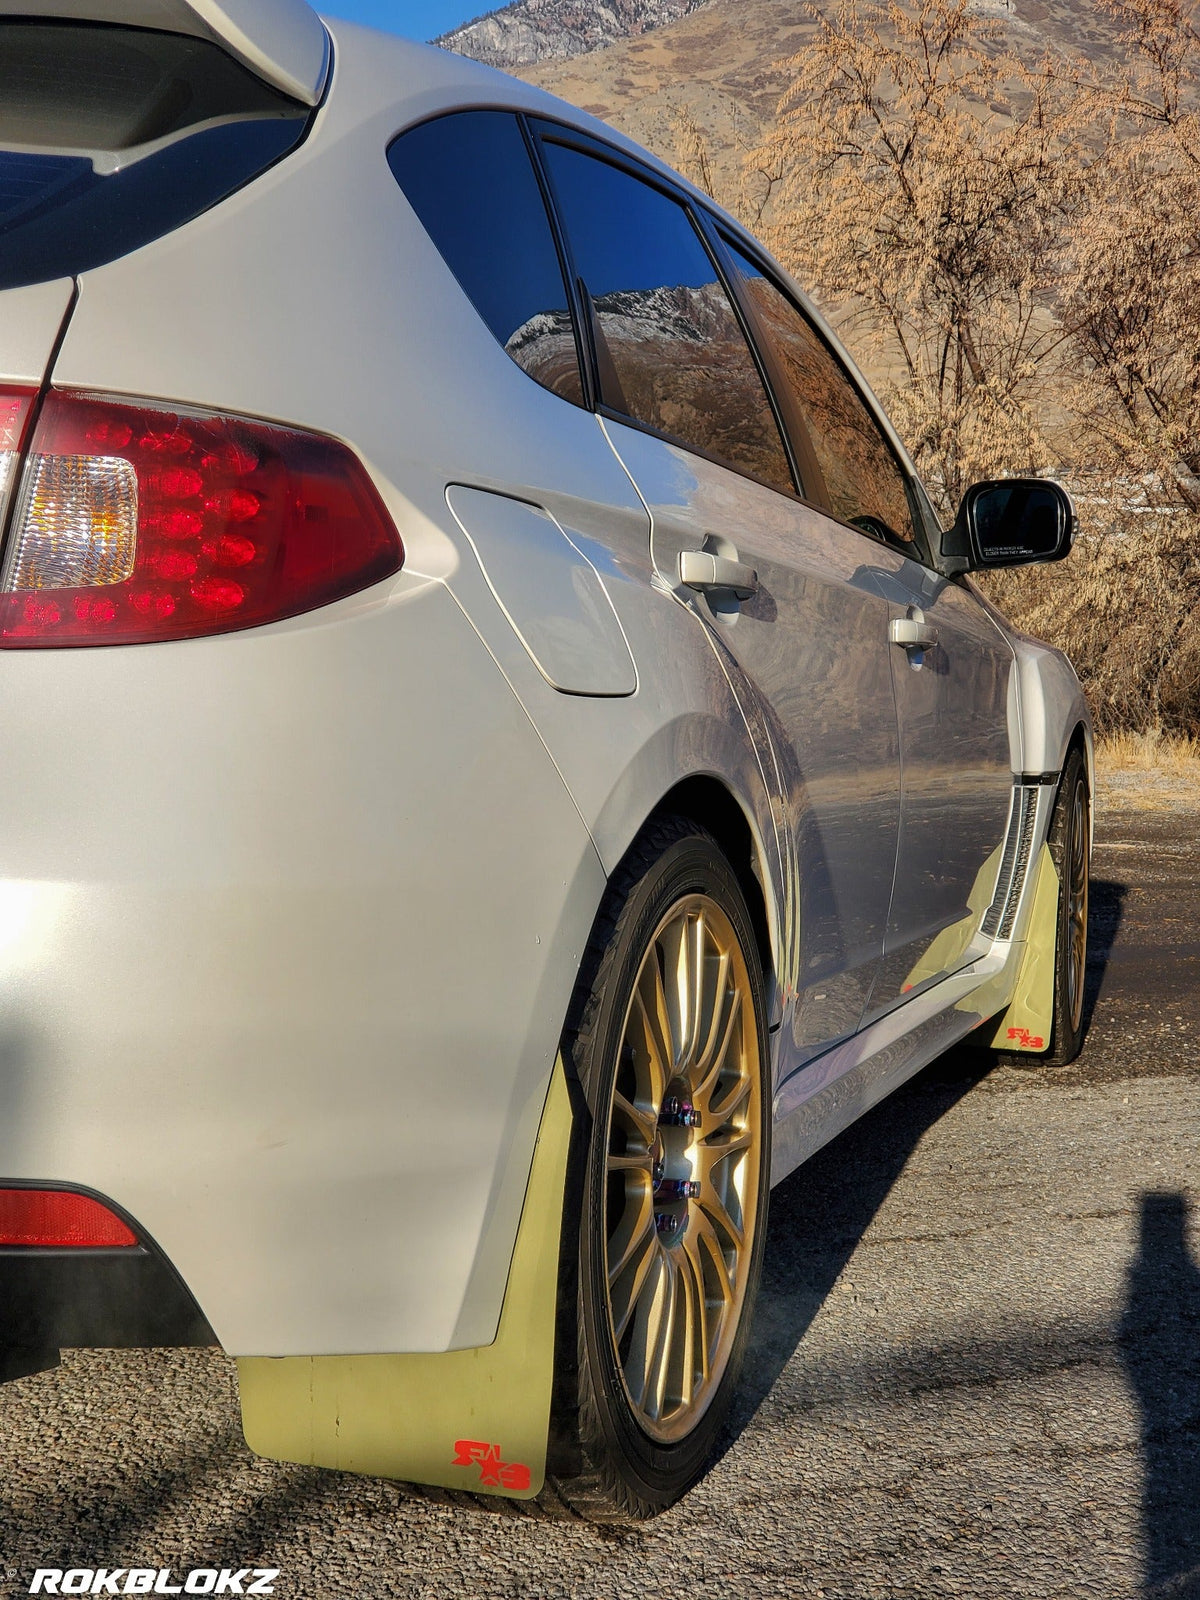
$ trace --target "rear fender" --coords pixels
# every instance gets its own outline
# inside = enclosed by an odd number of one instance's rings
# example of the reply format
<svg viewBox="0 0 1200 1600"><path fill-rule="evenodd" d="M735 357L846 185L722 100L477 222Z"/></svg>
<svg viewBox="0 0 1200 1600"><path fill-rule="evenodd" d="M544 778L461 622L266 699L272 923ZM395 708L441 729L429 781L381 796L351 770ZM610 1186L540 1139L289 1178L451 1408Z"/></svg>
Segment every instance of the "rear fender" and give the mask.
<svg viewBox="0 0 1200 1600"><path fill-rule="evenodd" d="M573 1115L561 1056L556 1063L541 1122L496 1339L490 1346L440 1353L241 1358L238 1362L243 1428L247 1444L257 1454L276 1459L518 1499L532 1499L544 1484L549 1431L561 1228Z"/></svg>

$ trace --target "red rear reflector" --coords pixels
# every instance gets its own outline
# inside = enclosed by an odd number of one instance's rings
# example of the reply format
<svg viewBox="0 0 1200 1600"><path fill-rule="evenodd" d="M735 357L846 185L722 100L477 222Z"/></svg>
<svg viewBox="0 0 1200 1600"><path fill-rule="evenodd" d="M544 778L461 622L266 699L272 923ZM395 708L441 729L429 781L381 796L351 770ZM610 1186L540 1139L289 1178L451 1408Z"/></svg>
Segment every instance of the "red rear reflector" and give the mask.
<svg viewBox="0 0 1200 1600"><path fill-rule="evenodd" d="M67 1191L28 1189L0 1189L0 1246L71 1247L128 1247L137 1245L137 1239L128 1226L96 1199Z"/></svg>
<svg viewBox="0 0 1200 1600"><path fill-rule="evenodd" d="M161 411L87 395L52 391L42 406L18 489L0 591L0 645L15 647L147 642L205 635L268 623L333 602L392 575L401 567L404 553L399 535L360 461L347 447L329 438L226 415ZM0 393L0 452L3 448L4 405L10 397Z"/></svg>

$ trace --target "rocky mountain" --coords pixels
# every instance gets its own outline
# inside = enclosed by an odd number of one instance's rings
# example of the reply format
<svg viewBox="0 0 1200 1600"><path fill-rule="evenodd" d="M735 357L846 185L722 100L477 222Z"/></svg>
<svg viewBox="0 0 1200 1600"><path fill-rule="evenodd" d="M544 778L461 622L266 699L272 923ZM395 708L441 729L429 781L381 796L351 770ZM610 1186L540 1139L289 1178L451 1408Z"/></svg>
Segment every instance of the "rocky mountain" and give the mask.
<svg viewBox="0 0 1200 1600"><path fill-rule="evenodd" d="M804 49L818 28L807 0L708 0L685 6L683 15L581 54L561 41L548 41L545 55L515 69L519 75L605 120L653 150L752 222L754 209L742 195L746 154L757 144L791 78L788 61ZM969 0L969 5L995 25L995 49L1009 48L1033 65L1047 50L1081 55L1100 65L1113 60L1121 49L1115 23L1096 0ZM586 6L581 2L573 8L592 16L614 0ZM548 12L567 10L566 0L543 0ZM503 18L536 2L526 1L496 15ZM835 0L817 0L819 7L832 10ZM911 9L915 0L898 0L902 8Z"/></svg>
<svg viewBox="0 0 1200 1600"><path fill-rule="evenodd" d="M518 0L440 37L434 43L479 61L508 70L550 60L559 60L601 49L625 39L636 37L686 16L703 4L705 0Z"/></svg>

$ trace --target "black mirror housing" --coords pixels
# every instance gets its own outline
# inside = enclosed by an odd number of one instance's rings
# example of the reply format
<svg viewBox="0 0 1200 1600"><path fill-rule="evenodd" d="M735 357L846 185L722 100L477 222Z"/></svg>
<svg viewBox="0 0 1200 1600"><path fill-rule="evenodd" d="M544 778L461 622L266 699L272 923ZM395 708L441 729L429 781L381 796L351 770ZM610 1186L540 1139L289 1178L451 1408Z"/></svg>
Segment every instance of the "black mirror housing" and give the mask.
<svg viewBox="0 0 1200 1600"><path fill-rule="evenodd" d="M1068 492L1054 480L1034 478L1012 478L977 482L966 491L953 526L941 535L942 568L949 573L1008 567L1063 559L1071 550L1077 529L1074 508Z"/></svg>

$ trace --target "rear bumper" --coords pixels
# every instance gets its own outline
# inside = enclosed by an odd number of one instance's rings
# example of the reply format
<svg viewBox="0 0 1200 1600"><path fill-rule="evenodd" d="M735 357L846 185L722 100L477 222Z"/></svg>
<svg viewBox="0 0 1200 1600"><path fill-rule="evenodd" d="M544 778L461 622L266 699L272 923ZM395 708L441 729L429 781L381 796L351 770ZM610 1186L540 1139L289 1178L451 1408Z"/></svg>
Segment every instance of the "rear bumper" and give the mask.
<svg viewBox="0 0 1200 1600"><path fill-rule="evenodd" d="M159 1346L203 1346L217 1344L216 1337L199 1307L176 1273L155 1248L144 1245L132 1249L0 1251L0 1351L52 1352L69 1347L135 1348Z"/></svg>
<svg viewBox="0 0 1200 1600"><path fill-rule="evenodd" d="M124 1224L135 1242L117 1246L0 1246L0 1381L54 1362L63 1347L125 1348L214 1345L217 1339L190 1292L145 1230L105 1195L88 1196ZM61 1187L41 1184L6 1185L0 1180L0 1189Z"/></svg>
<svg viewBox="0 0 1200 1600"><path fill-rule="evenodd" d="M7 756L0 800L0 1181L78 1185L109 1197L149 1232L229 1354L272 1355L441 1350L487 1345L495 1335L542 1107L578 962L605 882L600 862L560 777L504 679L444 587L402 574L392 585L270 629L169 645L0 654L0 737ZM12 1338L51 1345L208 1338L151 1255L134 1266L95 1257L35 1265L32 1257L0 1265L0 1303L12 1293ZM159 1295L163 1321L135 1308Z"/></svg>

